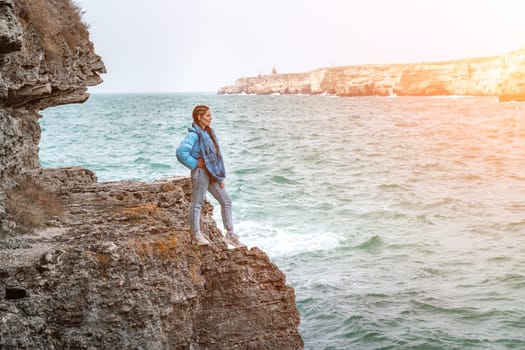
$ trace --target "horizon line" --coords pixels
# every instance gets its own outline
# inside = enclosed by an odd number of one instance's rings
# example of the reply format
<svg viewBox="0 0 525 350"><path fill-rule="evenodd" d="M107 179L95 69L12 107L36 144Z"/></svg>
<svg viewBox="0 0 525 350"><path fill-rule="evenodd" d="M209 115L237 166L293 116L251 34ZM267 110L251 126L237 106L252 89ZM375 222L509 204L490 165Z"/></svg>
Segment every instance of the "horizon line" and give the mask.
<svg viewBox="0 0 525 350"><path fill-rule="evenodd" d="M95 92L89 91L87 92L91 95L96 94L192 94L196 93L203 94L201 93L213 94L217 94L217 91L115 91Z"/></svg>

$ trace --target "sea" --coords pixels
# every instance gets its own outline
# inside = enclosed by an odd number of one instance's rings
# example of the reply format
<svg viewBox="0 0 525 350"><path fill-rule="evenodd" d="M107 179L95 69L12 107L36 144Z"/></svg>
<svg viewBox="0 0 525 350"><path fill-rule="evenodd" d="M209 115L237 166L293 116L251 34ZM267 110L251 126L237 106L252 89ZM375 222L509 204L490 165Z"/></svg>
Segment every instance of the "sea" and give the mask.
<svg viewBox="0 0 525 350"><path fill-rule="evenodd" d="M86 103L49 108L42 111L40 153L42 167L82 166L95 171L100 181L128 179L147 181L190 174L176 159L175 151L192 122L191 111L196 104L210 105L213 123L224 155L227 172L226 185L233 199L235 228L244 243L261 248L286 275L288 284L294 288L301 319L299 330L308 349L525 349L525 103L501 103L494 97L348 97L293 95L218 95L214 93L192 93L146 94L93 94ZM218 204L209 196L218 226L222 227Z"/></svg>

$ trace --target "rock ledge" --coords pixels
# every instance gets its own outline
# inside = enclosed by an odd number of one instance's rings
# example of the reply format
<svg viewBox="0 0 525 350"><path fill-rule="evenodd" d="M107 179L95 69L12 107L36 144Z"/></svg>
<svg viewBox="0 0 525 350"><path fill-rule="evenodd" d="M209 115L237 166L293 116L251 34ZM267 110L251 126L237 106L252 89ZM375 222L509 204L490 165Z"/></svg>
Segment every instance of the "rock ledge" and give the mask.
<svg viewBox="0 0 525 350"><path fill-rule="evenodd" d="M203 212L203 233L213 241L209 247L197 248L188 227L186 218L189 206L191 182L188 178L163 179L153 183L126 181L104 183L90 182L86 176L80 185L63 186L58 178L64 178L64 173L56 169L43 174L43 182L57 191L66 207L65 216L57 226L52 226L29 235L11 237L0 242L0 348L55 349L90 349L113 348L158 349L303 349L303 342L298 332L299 316L295 304L294 290L286 285L284 274L257 248L228 249L212 217L213 206L206 202ZM64 170L70 173L77 171L77 179L82 179L82 168ZM12 290L18 290L21 298L7 298L8 294L17 295Z"/></svg>

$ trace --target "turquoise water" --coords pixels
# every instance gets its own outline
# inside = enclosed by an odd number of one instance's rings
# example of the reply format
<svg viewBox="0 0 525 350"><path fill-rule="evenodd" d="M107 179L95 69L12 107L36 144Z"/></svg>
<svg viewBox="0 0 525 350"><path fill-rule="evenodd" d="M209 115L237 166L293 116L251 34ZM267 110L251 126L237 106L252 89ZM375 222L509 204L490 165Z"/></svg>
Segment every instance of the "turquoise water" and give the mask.
<svg viewBox="0 0 525 350"><path fill-rule="evenodd" d="M224 96L212 94L141 94L133 95L93 95L87 103L44 110L40 156L44 167L80 165L94 170L101 181L121 179L150 180L189 173L173 156L190 123L193 105L205 103L212 107L214 125L224 152L228 174L227 185L233 197L236 228L247 245L261 247L286 274L288 283L295 288L301 319L300 331L307 349L525 349L525 104L499 104L495 98L341 98L322 96ZM215 215L220 227L220 215L216 209Z"/></svg>

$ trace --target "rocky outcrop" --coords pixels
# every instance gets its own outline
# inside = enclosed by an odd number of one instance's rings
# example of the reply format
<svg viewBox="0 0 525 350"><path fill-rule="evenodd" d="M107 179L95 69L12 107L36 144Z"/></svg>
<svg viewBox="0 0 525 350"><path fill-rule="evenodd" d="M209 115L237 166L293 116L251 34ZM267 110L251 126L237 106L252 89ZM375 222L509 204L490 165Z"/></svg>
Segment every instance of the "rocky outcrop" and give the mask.
<svg viewBox="0 0 525 350"><path fill-rule="evenodd" d="M256 77L238 79L233 86L221 87L219 94L245 93L252 94L270 94L274 93L285 94L328 94L342 96L386 96L390 95L409 96L459 95L478 96L498 96L501 101L525 101L525 53L524 49L499 56L443 62L388 65L369 65L323 68L306 73L265 75Z"/></svg>
<svg viewBox="0 0 525 350"><path fill-rule="evenodd" d="M99 74L105 72L105 67L100 57L95 53L85 25L81 21L79 8L69 0L0 0L0 189L5 189L13 185L13 178L39 171L38 148L40 137L39 110L51 106L84 101L88 98L87 87L102 82ZM7 231L10 224L5 211L5 192L0 190L0 230Z"/></svg>
<svg viewBox="0 0 525 350"><path fill-rule="evenodd" d="M187 178L164 179L151 184L132 181L96 183L89 171L78 168L42 172L41 182L57 189L66 207L66 215L59 227L49 227L24 236L13 237L0 243L0 285L6 288L0 292L0 348L57 349L302 349L303 343L297 331L299 320L293 289L286 286L285 277L263 252L256 248L228 249L212 217L213 207L207 202L203 211L203 233L213 241L209 247L197 248L186 221L189 204L191 183Z"/></svg>
<svg viewBox="0 0 525 350"><path fill-rule="evenodd" d="M88 97L87 86L96 85L102 81L98 73L105 73L105 67L100 57L95 54L85 26L81 21L79 8L70 1L58 0L0 0L0 93L0 108L21 108L37 111L47 107L63 104L84 102Z"/></svg>
<svg viewBox="0 0 525 350"><path fill-rule="evenodd" d="M207 202L202 212L201 230L213 243L208 247L198 248L187 225L191 184L188 178L163 179L153 183L130 181L98 183L94 173L83 168L43 169L39 166L38 145L40 139L39 110L60 104L83 102L88 98L86 87L102 82L98 74L105 71L102 61L95 53L79 14L81 10L69 0L0 0L0 349L303 349L303 342L298 332L299 317L292 288L287 286L284 274L257 248L228 249L212 217L212 206ZM23 235L16 233L17 225L11 204L23 176L30 176L39 195L49 193L58 209L41 227Z"/></svg>

